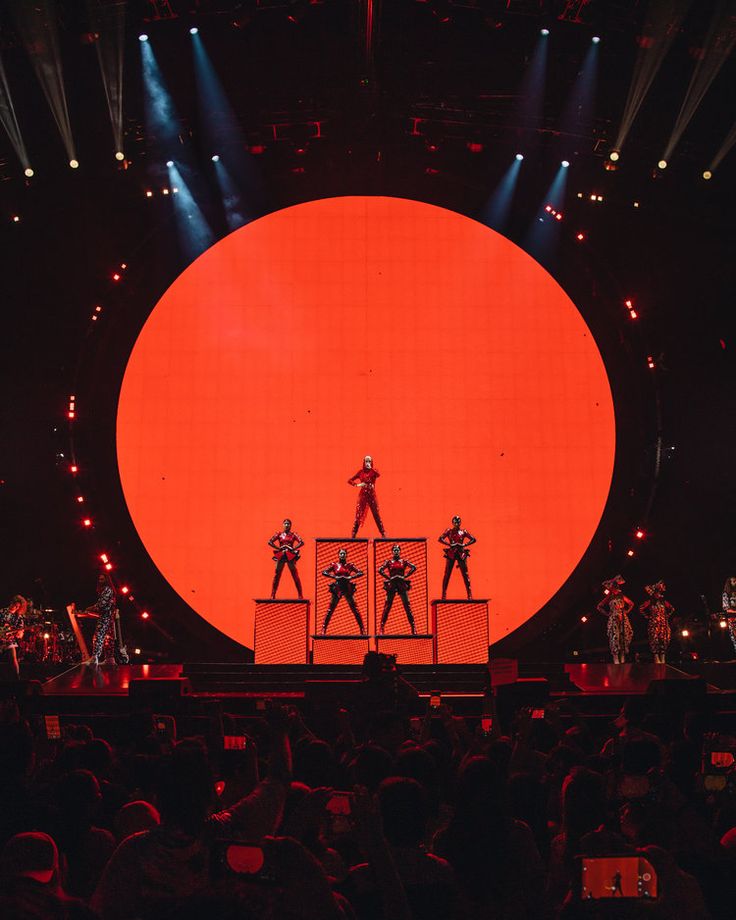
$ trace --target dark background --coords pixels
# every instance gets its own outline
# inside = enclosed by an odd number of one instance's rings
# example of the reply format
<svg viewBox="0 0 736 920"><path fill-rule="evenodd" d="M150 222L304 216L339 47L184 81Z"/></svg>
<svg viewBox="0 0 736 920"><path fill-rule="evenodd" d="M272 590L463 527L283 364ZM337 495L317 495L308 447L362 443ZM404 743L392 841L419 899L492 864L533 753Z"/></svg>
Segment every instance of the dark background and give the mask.
<svg viewBox="0 0 736 920"><path fill-rule="evenodd" d="M477 218L518 149L526 153L507 235L521 244L563 155L571 161L559 252L549 267L574 298L600 342L616 397L620 442L614 486L604 519L581 568L555 599L501 649L533 657L594 656L604 643L602 624L579 622L595 603L601 579L622 570L631 596L639 600L643 584L663 577L682 619L695 635L680 651L728 656L724 634L707 642L705 608L718 609L724 577L735 572L734 519L734 154L726 158L709 184L700 177L735 119L733 57L717 77L664 172L654 170L671 131L714 8L712 2L693 3L629 135L617 171L603 169L623 112L647 4L632 2L588 3L578 23L559 19L567 3L447 3L398 0L374 4L373 56L365 54L365 2L171 2L174 18L149 22L156 4L127 2L124 99L126 163L117 163L87 6L72 1L55 5L66 92L80 169L69 170L62 142L16 29L13 1L0 11L0 48L21 129L36 175L28 181L4 133L0 137L0 251L2 255L2 396L0 400L0 592L4 599L17 591L51 607L93 601L99 551L111 553L118 581L134 587L131 611L151 610L151 620L128 617L133 643L176 659L236 657L241 652L189 610L153 568L128 519L117 480L113 435L115 399L125 361L137 331L158 297L186 263L177 245L171 200L158 194L168 180L158 143L145 129L138 32L146 30L179 110L181 147L193 166L196 197L218 235L227 232L200 121L188 28L195 22L239 120L243 200L251 216L313 198L349 194L394 195L428 201ZM595 119L586 131L564 131L560 114L595 33L601 36ZM523 117L519 86L543 25L551 29L543 112L533 123ZM79 400L72 444L65 412L71 392ZM641 318L633 324L622 304L632 296ZM130 265L118 284L110 278L122 261ZM81 467L75 482L67 471L72 455ZM97 303L105 308L98 323L89 320ZM86 512L96 524L87 531L79 523ZM638 524L647 531L645 541L632 538ZM602 205L589 202L591 192L605 196Z"/></svg>

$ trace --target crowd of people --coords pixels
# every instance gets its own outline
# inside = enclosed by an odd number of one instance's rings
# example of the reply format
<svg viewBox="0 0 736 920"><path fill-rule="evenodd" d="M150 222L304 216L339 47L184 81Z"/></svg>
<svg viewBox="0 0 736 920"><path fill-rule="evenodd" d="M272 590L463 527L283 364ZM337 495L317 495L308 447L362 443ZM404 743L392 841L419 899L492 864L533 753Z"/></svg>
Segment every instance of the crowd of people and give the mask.
<svg viewBox="0 0 736 920"><path fill-rule="evenodd" d="M651 917L666 920L732 919L736 902L736 780L726 738L714 746L706 710L657 706L655 697L629 697L615 721L581 717L572 705L548 704L543 712L520 708L503 725L492 707L483 719L461 718L442 702L427 706L386 656L371 655L351 707L315 712L271 702L246 725L219 711L199 737L177 737L177 718L138 711L118 717L114 743L94 735L90 725L64 723L59 740L47 737L43 722L10 699L0 708L0 916L7 920L164 918L351 920L535 920L539 918ZM604 865L612 883L598 892L581 874ZM713 749L716 777L703 770L703 751ZM633 856L640 869L633 888L626 872Z"/></svg>

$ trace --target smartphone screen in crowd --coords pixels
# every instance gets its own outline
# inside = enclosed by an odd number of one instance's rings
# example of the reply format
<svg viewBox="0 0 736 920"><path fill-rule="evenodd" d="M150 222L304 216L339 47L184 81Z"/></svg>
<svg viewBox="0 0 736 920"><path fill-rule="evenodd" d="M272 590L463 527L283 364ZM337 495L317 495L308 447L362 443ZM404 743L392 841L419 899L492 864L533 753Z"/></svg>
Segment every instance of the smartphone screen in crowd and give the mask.
<svg viewBox="0 0 736 920"><path fill-rule="evenodd" d="M638 855L612 855L601 857L580 857L580 896L582 900L595 899L655 899L658 895L658 882L655 870L645 857Z"/></svg>
<svg viewBox="0 0 736 920"><path fill-rule="evenodd" d="M223 750L228 751L244 751L247 747L247 736L242 735L225 735L223 738Z"/></svg>

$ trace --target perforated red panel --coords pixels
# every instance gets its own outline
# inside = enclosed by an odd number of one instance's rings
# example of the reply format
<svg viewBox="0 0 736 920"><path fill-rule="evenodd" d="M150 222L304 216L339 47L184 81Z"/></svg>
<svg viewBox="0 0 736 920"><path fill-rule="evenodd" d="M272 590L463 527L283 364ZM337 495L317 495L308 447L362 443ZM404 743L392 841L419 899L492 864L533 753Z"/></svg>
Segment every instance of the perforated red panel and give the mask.
<svg viewBox="0 0 736 920"><path fill-rule="evenodd" d="M369 640L365 638L335 638L328 637L314 637L313 642L313 664L362 664L365 655L369 650Z"/></svg>
<svg viewBox="0 0 736 920"><path fill-rule="evenodd" d="M427 581L427 538L374 539L374 595L374 604L372 629L377 633L386 597L383 577L378 574L379 568L391 556L393 544L400 544L402 557L417 566L417 571L410 577L411 587L408 595L418 634L428 632ZM410 631L400 596L395 596L386 628L388 633L402 633Z"/></svg>
<svg viewBox="0 0 736 920"><path fill-rule="evenodd" d="M383 638L379 636L376 640L377 651L386 654L396 654L398 664L433 664L433 641L431 637L393 637Z"/></svg>
<svg viewBox="0 0 736 920"><path fill-rule="evenodd" d="M309 601L256 600L255 617L255 640L254 654L256 663L264 664L308 663L308 655L307 642L310 605Z"/></svg>
<svg viewBox="0 0 736 920"><path fill-rule="evenodd" d="M437 663L485 663L488 659L489 632L488 627L488 600L456 601L446 601L436 600L432 602L433 620L433 629Z"/></svg>
<svg viewBox="0 0 736 920"><path fill-rule="evenodd" d="M368 616L368 541L364 539L353 540L325 539L316 539L316 576L314 633L319 632L332 596L329 589L332 580L320 574L338 559L338 551L342 548L347 549L348 560L365 574L355 582L356 586L355 601L366 629L369 629ZM329 635L354 635L359 632L355 619L345 599L341 598L329 624L328 631Z"/></svg>

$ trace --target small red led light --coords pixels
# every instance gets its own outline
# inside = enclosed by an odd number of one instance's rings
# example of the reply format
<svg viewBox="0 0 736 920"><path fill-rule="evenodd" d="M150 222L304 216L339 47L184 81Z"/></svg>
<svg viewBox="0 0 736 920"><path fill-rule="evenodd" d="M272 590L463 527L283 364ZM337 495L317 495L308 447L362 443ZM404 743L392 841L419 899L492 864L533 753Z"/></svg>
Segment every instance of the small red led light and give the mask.
<svg viewBox="0 0 736 920"><path fill-rule="evenodd" d="M78 497L77 495L76 501L79 503L83 503L84 501L84 497L80 495Z"/></svg>
<svg viewBox="0 0 736 920"><path fill-rule="evenodd" d="M587 616L582 616L581 618L581 622L584 623L586 623L588 619Z"/></svg>
<svg viewBox="0 0 736 920"><path fill-rule="evenodd" d="M112 275L112 280L118 282L122 276L117 272Z"/></svg>
<svg viewBox="0 0 736 920"><path fill-rule="evenodd" d="M78 468L77 465L71 465L70 468L70 472L73 473L73 474L78 472Z"/></svg>
<svg viewBox="0 0 736 920"><path fill-rule="evenodd" d="M632 557L634 556L634 551L631 549L630 548L627 552L627 556Z"/></svg>
<svg viewBox="0 0 736 920"><path fill-rule="evenodd" d="M109 563L108 562L105 566L105 568L107 571L111 571L112 569L112 565Z"/></svg>
<svg viewBox="0 0 736 920"><path fill-rule="evenodd" d="M561 215L563 214L559 212L555 214L555 216L558 221L562 220L563 215Z"/></svg>
<svg viewBox="0 0 736 920"><path fill-rule="evenodd" d="M260 155L264 153L266 149L264 145L253 145L248 148L250 153L254 155Z"/></svg>
<svg viewBox="0 0 736 920"><path fill-rule="evenodd" d="M584 239L585 238L583 233L581 232L576 235L576 239L579 241L583 241Z"/></svg>
<svg viewBox="0 0 736 920"><path fill-rule="evenodd" d="M630 317L633 319L637 319L638 315L636 311L632 310L630 312Z"/></svg>
<svg viewBox="0 0 736 920"><path fill-rule="evenodd" d="M476 154L483 152L484 148L484 144L477 142L467 142L467 148L471 153Z"/></svg>
<svg viewBox="0 0 736 920"><path fill-rule="evenodd" d="M643 539L645 535L644 531L638 528L635 534L635 535L637 539Z"/></svg>
<svg viewBox="0 0 736 920"><path fill-rule="evenodd" d="M128 586L122 586L121 589L120 588L122 594L126 595L129 593L129 589Z"/></svg>
<svg viewBox="0 0 736 920"><path fill-rule="evenodd" d="M102 553L99 558L103 563L107 563L109 560L108 554Z"/></svg>
<svg viewBox="0 0 736 920"><path fill-rule="evenodd" d="M68 418L70 419L74 419L75 417L75 412L73 411L69 411L68 414Z"/></svg>
<svg viewBox="0 0 736 920"><path fill-rule="evenodd" d="M91 519L87 518L85 518L82 522L84 527L89 527L93 524L92 523Z"/></svg>
<svg viewBox="0 0 736 920"><path fill-rule="evenodd" d="M151 616L150 615L147 611L143 611L141 614L141 618L144 619L144 620L149 618Z"/></svg>
<svg viewBox="0 0 736 920"><path fill-rule="evenodd" d="M629 299L628 298L625 302L625 306L630 309L633 307L633 304L631 300Z"/></svg>

